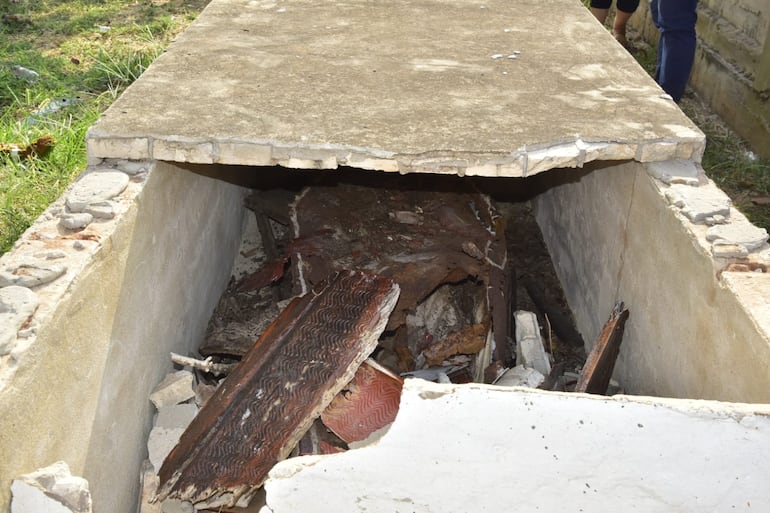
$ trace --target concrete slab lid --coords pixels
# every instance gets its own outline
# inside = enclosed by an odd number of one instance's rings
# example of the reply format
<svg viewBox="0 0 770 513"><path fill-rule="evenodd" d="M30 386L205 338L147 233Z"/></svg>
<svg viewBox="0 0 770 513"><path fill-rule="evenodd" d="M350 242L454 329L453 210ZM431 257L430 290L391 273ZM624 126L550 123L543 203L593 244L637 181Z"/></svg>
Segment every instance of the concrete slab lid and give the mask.
<svg viewBox="0 0 770 513"><path fill-rule="evenodd" d="M291 168L335 168L340 165L402 173L422 172L494 176L524 176L557 167L578 167L594 159L656 161L678 158L699 160L706 138L629 55L578 1L562 0L462 0L450 3L434 0L379 2L317 2L310 0L213 0L198 18L113 105L92 128L88 137L89 158L157 159L182 162L285 166Z"/></svg>
<svg viewBox="0 0 770 513"><path fill-rule="evenodd" d="M315 456L287 459L274 467L266 484L266 504L261 513L362 511L375 512L561 511L612 512L633 510L646 512L767 511L770 506L770 493L763 481L770 467L770 409L766 406L699 401L622 396L612 398L480 385L440 385L410 378L405 382L399 414L387 434L373 445L331 456Z"/></svg>

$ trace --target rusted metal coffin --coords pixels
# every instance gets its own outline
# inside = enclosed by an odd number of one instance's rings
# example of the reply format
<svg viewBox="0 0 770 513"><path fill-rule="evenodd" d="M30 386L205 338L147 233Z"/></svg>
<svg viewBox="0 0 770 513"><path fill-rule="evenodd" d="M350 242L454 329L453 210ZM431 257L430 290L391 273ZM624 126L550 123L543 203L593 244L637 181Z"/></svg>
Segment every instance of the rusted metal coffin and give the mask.
<svg viewBox="0 0 770 513"><path fill-rule="evenodd" d="M273 464L287 456L312 423L351 379L359 366L375 348L378 340L398 299L399 288L392 280L357 271L340 271L323 281L307 294L292 301L254 345L196 417L162 465L158 498L171 497L209 505L232 505L261 486Z"/></svg>

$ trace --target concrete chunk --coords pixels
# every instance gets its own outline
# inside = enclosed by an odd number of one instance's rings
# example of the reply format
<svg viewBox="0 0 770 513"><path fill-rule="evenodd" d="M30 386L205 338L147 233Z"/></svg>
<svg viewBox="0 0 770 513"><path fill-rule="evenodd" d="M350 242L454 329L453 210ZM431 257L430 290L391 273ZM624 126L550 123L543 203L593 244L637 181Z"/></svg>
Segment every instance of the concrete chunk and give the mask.
<svg viewBox="0 0 770 513"><path fill-rule="evenodd" d="M91 513L92 509L91 498L87 481L80 477L72 476L68 465L62 460L49 466L21 476L13 481L11 488L13 497L11 505L11 513Z"/></svg>
<svg viewBox="0 0 770 513"><path fill-rule="evenodd" d="M500 386L505 386L509 387L518 386L529 388L536 388L542 384L545 379L544 375L538 371L532 368L528 368L522 365L517 365L503 373L494 384Z"/></svg>
<svg viewBox="0 0 770 513"><path fill-rule="evenodd" d="M196 405L192 404L178 404L165 407L159 410L155 424L148 438L148 448L149 458L156 473L159 471L163 462L166 457L178 442L182 434L198 413L198 409Z"/></svg>
<svg viewBox="0 0 770 513"><path fill-rule="evenodd" d="M160 410L165 407L185 402L195 396L193 385L194 376L190 371L180 370L167 375L155 389L150 396L150 399L158 410Z"/></svg>

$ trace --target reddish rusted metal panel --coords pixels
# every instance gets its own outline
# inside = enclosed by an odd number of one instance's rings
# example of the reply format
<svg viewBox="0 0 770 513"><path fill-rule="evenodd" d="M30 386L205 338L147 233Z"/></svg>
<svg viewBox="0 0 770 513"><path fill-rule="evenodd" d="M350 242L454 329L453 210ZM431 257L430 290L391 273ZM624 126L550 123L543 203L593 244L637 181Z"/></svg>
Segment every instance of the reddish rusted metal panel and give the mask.
<svg viewBox="0 0 770 513"><path fill-rule="evenodd" d="M259 339L204 407L164 462L159 473L160 481L159 498L172 497L190 501L233 505L242 495L250 493L262 484L273 465L287 456L311 424L350 380L359 366L376 347L378 339L398 298L399 287L389 279L358 271L341 271L322 281L308 294L293 301Z"/></svg>

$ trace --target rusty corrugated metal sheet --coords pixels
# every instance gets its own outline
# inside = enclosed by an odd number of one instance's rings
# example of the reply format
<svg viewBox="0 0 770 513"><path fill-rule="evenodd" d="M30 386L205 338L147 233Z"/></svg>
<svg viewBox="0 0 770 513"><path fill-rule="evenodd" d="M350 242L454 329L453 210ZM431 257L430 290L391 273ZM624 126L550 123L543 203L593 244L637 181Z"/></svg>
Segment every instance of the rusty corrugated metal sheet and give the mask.
<svg viewBox="0 0 770 513"><path fill-rule="evenodd" d="M353 376L356 370L377 345L377 341L398 298L399 288L392 280L357 271L342 271L321 282L309 293L293 301L260 338L201 411L164 462L159 473L161 485L158 498L173 497L196 503L234 505L240 497L253 491L263 483L269 471L276 462L286 457L312 423Z"/></svg>

